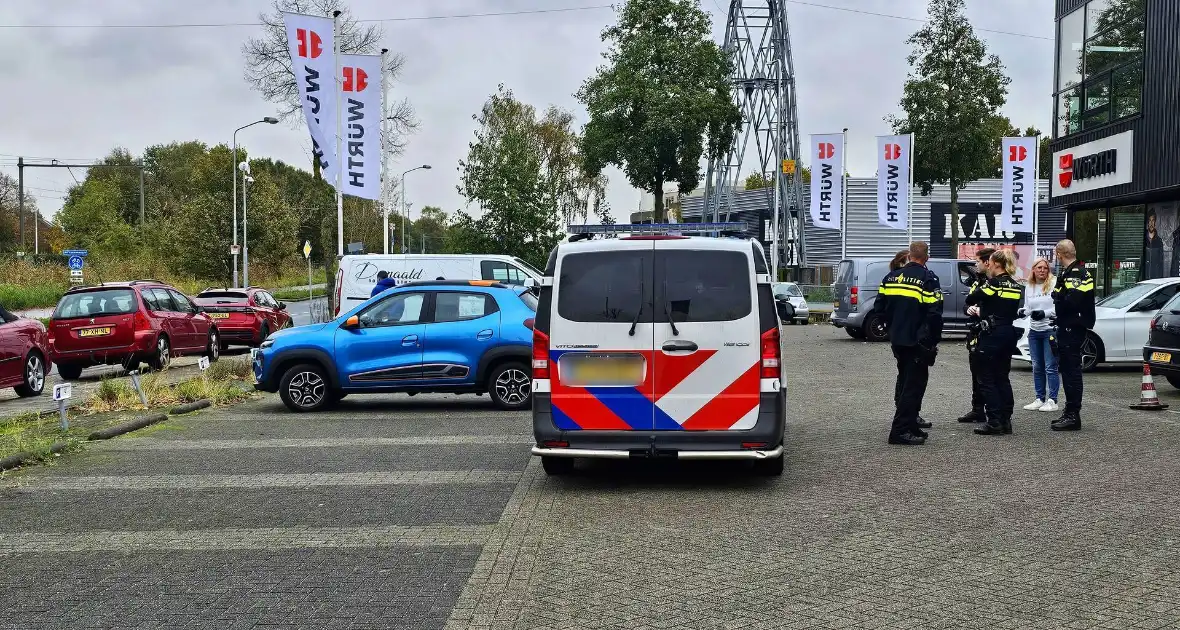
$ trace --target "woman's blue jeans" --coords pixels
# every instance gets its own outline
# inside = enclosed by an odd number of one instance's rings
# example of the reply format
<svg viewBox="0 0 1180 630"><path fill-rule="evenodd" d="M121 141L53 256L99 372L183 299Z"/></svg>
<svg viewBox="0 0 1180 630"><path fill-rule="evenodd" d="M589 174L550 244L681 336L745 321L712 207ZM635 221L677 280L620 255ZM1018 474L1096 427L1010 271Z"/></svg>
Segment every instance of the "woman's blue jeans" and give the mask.
<svg viewBox="0 0 1180 630"><path fill-rule="evenodd" d="M1030 330L1028 336L1030 354L1032 361L1036 397L1040 400L1057 400L1060 384L1057 357L1053 354L1050 343L1050 337L1055 331L1050 330L1042 331Z"/></svg>

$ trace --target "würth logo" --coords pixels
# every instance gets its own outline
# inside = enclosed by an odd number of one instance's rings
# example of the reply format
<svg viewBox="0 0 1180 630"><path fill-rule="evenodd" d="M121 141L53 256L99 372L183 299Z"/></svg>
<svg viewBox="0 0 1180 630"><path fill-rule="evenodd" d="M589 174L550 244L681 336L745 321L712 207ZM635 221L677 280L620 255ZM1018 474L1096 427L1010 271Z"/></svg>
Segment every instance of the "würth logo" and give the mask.
<svg viewBox="0 0 1180 630"><path fill-rule="evenodd" d="M1009 162L1021 162L1027 159L1027 147L1013 145L1009 147Z"/></svg>
<svg viewBox="0 0 1180 630"><path fill-rule="evenodd" d="M818 143L818 158L824 160L834 157L835 146L831 143Z"/></svg>
<svg viewBox="0 0 1180 630"><path fill-rule="evenodd" d="M884 156L886 160L898 160L901 156L901 147L897 144L886 144L884 147Z"/></svg>
<svg viewBox="0 0 1180 630"><path fill-rule="evenodd" d="M1073 178L1073 154L1066 154L1059 157L1059 169L1062 171L1059 175L1059 183L1062 188L1070 188Z"/></svg>
<svg viewBox="0 0 1180 630"><path fill-rule="evenodd" d="M367 79L367 74L362 68L347 67L343 67L343 91L348 92L361 92L365 90L368 84Z"/></svg>
<svg viewBox="0 0 1180 630"><path fill-rule="evenodd" d="M297 29L298 51L298 56L304 58L317 58L323 53L323 43L321 37L314 31L301 28Z"/></svg>

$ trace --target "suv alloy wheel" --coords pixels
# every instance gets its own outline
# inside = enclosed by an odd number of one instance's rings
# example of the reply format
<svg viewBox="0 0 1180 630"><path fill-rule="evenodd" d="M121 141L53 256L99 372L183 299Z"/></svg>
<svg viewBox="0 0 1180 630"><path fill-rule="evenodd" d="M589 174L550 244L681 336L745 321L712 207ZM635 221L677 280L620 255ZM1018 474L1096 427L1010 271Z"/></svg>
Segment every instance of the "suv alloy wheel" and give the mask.
<svg viewBox="0 0 1180 630"><path fill-rule="evenodd" d="M525 363L515 362L502 363L490 372L488 383L488 389L491 400L496 407L503 410L517 411L529 408L531 401L531 377Z"/></svg>
<svg viewBox="0 0 1180 630"><path fill-rule="evenodd" d="M278 392L282 401L292 412L309 412L321 409L333 400L330 386L324 369L320 366L308 363L294 365L284 373L280 380Z"/></svg>

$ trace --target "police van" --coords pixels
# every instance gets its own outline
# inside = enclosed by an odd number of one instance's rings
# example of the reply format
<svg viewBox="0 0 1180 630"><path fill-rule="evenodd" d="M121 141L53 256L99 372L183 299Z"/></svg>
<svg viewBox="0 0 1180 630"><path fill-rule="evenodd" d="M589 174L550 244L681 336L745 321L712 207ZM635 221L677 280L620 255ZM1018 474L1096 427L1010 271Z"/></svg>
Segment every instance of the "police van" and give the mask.
<svg viewBox="0 0 1180 630"><path fill-rule="evenodd" d="M571 236L552 251L541 281L532 346L534 455L539 456L548 475L571 472L576 458L673 458L687 460L751 460L761 474L782 474L786 398L781 371L780 325L771 289L771 278L762 246L755 239L685 236L686 223L612 226L570 226ZM741 233L745 224L692 224L696 232Z"/></svg>
<svg viewBox="0 0 1180 630"><path fill-rule="evenodd" d="M538 280L542 274L522 259L506 255L437 254L367 254L344 256L339 260L336 285L337 315L369 299L375 286L380 272L385 271L398 285L416 281L453 280L491 280L507 284L523 285L529 279Z"/></svg>

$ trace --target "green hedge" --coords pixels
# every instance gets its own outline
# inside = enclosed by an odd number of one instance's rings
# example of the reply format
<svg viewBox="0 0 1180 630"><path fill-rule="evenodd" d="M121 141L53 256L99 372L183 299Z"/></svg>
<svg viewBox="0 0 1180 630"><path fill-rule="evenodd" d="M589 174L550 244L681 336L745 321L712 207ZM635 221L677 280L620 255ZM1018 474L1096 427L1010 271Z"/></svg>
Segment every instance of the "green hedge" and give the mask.
<svg viewBox="0 0 1180 630"><path fill-rule="evenodd" d="M0 305L11 311L36 308L54 307L66 290L67 286L50 284L34 286L22 286L7 284L0 284Z"/></svg>

